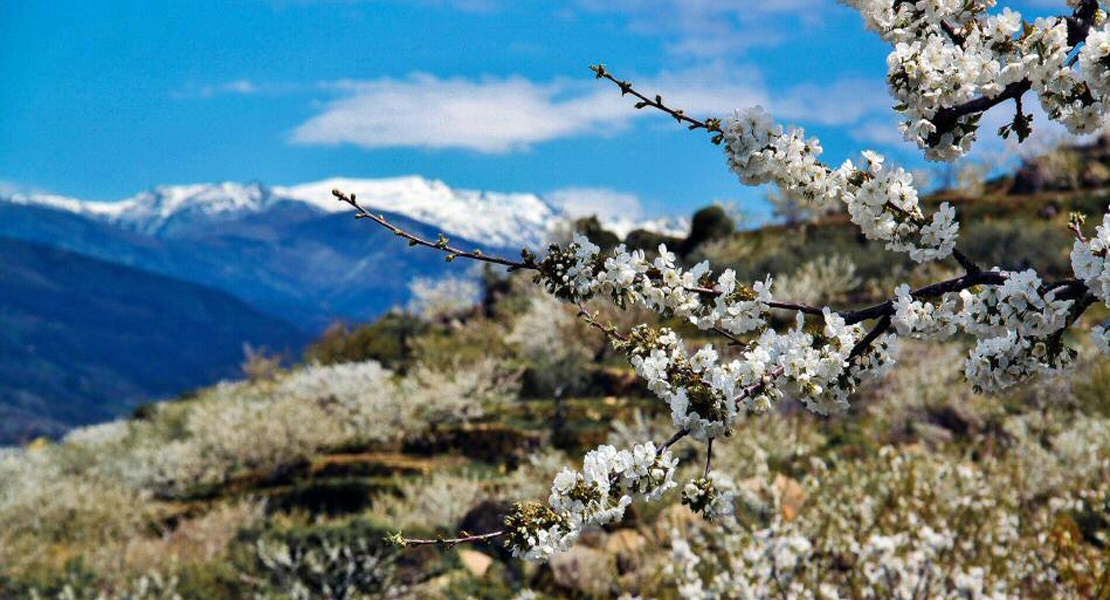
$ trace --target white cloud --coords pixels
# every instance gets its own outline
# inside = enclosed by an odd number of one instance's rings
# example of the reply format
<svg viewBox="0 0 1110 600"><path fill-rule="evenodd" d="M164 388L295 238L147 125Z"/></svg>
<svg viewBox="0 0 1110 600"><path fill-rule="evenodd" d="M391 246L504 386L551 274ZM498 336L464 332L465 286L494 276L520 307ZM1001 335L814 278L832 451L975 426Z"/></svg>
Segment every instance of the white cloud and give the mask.
<svg viewBox="0 0 1110 600"><path fill-rule="evenodd" d="M319 113L294 129L289 141L304 145L351 144L366 148L414 147L428 149L465 149L485 153L507 153L553 140L607 134L628 126L634 119L649 116L667 125L659 113L648 110L635 111L633 99L622 97L616 87L606 82L558 80L542 83L520 77L468 79L464 78L441 78L427 74L415 74L399 79L387 78L365 81L346 80L321 84L322 88L340 97L323 105ZM668 104L686 110L687 114L724 117L738 109L760 103L785 122L840 126L861 122L877 111L888 111L889 98L880 83L852 80L826 86L804 84L774 95L764 84L759 70L750 66L729 67L719 64L632 80L644 93L661 93Z"/></svg>
<svg viewBox="0 0 1110 600"><path fill-rule="evenodd" d="M852 138L861 142L889 147L900 147L905 150L916 149L914 144L905 140L899 129L897 121L893 119L875 119L863 123L852 129L851 134Z"/></svg>
<svg viewBox="0 0 1110 600"><path fill-rule="evenodd" d="M565 83L540 84L523 78L443 79L428 74L415 74L406 78L340 82L331 86L348 94L326 105L323 112L296 128L291 141L301 144L332 144L349 143L368 148L400 147L443 148L462 148L488 153L502 153L527 147L536 143L580 135L610 125L605 122L615 119L618 125L629 108L619 95L596 89L589 93L578 93Z"/></svg>
<svg viewBox="0 0 1110 600"><path fill-rule="evenodd" d="M709 58L740 54L753 47L779 45L799 32L799 25L811 26L821 23L825 9L834 4L828 0L768 0L760 2L755 0L578 0L579 7L586 12L623 14L629 18L633 30L650 35L664 36L669 42L669 50L675 54L704 58Z"/></svg>
<svg viewBox="0 0 1110 600"><path fill-rule="evenodd" d="M5 197L20 193L21 187L17 184L13 182L5 180L0 180L0 197Z"/></svg>
<svg viewBox="0 0 1110 600"><path fill-rule="evenodd" d="M50 192L36 186L24 184L12 180L0 179L0 197L9 197L15 195L49 194Z"/></svg>
<svg viewBox="0 0 1110 600"><path fill-rule="evenodd" d="M569 187L556 190L545 195L544 199L564 211L570 216L575 218L595 215L602 220L618 219L633 220L641 219L643 215L643 207L639 197L634 194L621 192L607 188L585 187Z"/></svg>
<svg viewBox="0 0 1110 600"><path fill-rule="evenodd" d="M497 11L500 6L498 0L270 0L270 4L276 8L283 9L289 6L316 4L339 4L350 5L391 2L398 4L413 4L435 8L446 7L462 12L473 13L491 13Z"/></svg>
<svg viewBox="0 0 1110 600"><path fill-rule="evenodd" d="M790 89L772 105L777 117L829 126L841 126L854 124L876 115L890 115L892 102L884 82L880 80L846 79L827 85L803 84Z"/></svg>
<svg viewBox="0 0 1110 600"><path fill-rule="evenodd" d="M227 95L254 95L261 91L261 87L247 79L241 79L217 84L191 84L171 93L171 97L178 99L200 98L205 99Z"/></svg>

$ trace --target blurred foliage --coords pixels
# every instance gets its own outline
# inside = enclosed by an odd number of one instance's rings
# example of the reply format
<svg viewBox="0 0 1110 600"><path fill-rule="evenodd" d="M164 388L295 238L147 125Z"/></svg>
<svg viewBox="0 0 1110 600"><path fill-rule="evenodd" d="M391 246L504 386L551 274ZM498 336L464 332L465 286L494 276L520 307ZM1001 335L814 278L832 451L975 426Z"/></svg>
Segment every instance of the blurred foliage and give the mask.
<svg viewBox="0 0 1110 600"><path fill-rule="evenodd" d="M389 369L404 371L411 362L415 352L413 346L414 339L428 330L429 326L425 321L411 315L394 311L373 322L352 328L346 324L338 323L329 328L319 339L305 350L305 360L325 365L368 360L376 360Z"/></svg>
<svg viewBox="0 0 1110 600"><path fill-rule="evenodd" d="M669 409L647 392L626 361L569 309L537 293L527 274L485 270L481 307L443 320L392 312L369 324L334 326L306 351L304 366L251 368L252 377L137 410L133 421L76 431L63 443L44 442L0 456L0 597L62 599L68 585L78 600L131 587L153 566L173 577L181 600L331 598L324 590L346 581L353 566L373 573L350 588L366 597L507 599L617 597L620 592L659 599L678 597L672 557L674 531L760 549L746 528L792 527L821 544L824 533L800 528L809 521L836 529L846 548L867 543L854 517L838 525L825 511L871 507L879 530L913 504L930 527L951 526L979 558L991 553L980 525L1017 519L1023 528L989 568L1001 574L1011 553L1052 556L1059 589L1093 589L1092 578L1106 574L1110 448L1110 363L1085 348L1071 378L1041 381L996 398L973 393L959 369L966 343L904 344L894 373L855 396L849 414L821 419L794 406L740 420L732 436L717 445L713 468L734 475L744 492L739 527L730 530L698 520L671 493L658 503L634 506L625 522L583 536L577 555L539 567L513 560L497 543L451 549L420 547L397 553L382 540L401 527L413 538L494 529L511 502L546 497L554 474L598 444L662 439L672 431ZM624 242L653 254L660 242L683 252L687 264L709 259L717 271L732 267L741 282L776 274L776 286L816 302L863 304L888 295L895 284L933 281L955 267L947 264L920 266L863 239L843 214L811 215L791 225L738 231L725 209L712 206L697 212L685 241L636 230ZM982 199L947 191L925 202L951 201L963 215L962 248L982 263L1043 270L1049 279L1068 276L1067 211L1105 211L1107 196L1096 188L1006 195L1010 180L984 182ZM914 476L950 472L975 475L977 494L1018 499L977 523L939 521L948 500L933 489L913 489ZM589 307L621 329L659 318L595 300ZM674 447L687 479L704 465L703 446L681 443ZM603 247L620 243L594 218L574 224ZM716 341L721 352L736 352L685 323L671 320L693 346ZM706 560L699 568L707 577L742 567L743 561ZM813 556L805 564L819 564L831 555ZM1108 314L1096 307L1090 320Z"/></svg>
<svg viewBox="0 0 1110 600"><path fill-rule="evenodd" d="M615 248L621 241L617 235L609 231L605 230L599 220L596 216L592 216L578 219L573 224L573 229L578 233L583 235L599 246L602 252L607 252Z"/></svg>
<svg viewBox="0 0 1110 600"><path fill-rule="evenodd" d="M714 205L699 210L694 214L689 235L679 244L678 253L682 256L686 256L703 244L728 237L735 231L735 222L723 207Z"/></svg>

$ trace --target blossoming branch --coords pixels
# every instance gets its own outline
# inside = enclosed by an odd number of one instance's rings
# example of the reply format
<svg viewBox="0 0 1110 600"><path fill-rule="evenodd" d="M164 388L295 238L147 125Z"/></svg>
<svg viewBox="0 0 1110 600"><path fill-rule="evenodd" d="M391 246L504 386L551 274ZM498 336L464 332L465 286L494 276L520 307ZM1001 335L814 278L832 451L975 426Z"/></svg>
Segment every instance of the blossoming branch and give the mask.
<svg viewBox="0 0 1110 600"><path fill-rule="evenodd" d="M706 261L686 270L664 244L654 257L621 245L609 254L579 234L568 245L551 244L543 258L525 249L518 261L452 246L443 235L434 241L415 236L364 209L353 194L332 192L359 213L414 245L444 252L448 261L465 258L533 272L534 282L560 300L580 306L579 316L605 333L670 412L676 434L661 446L649 441L622 451L606 444L586 454L581 470L564 469L554 480L547 503L517 504L501 531L441 540L394 539L398 544L457 543L504 537L515 555L538 561L572 545L584 528L619 521L632 501L651 501L673 487L677 462L669 448L685 436L707 444L704 475L683 484L682 502L709 518L729 514L735 490L731 478L711 470L713 440L729 435L739 414L765 412L786 401L796 401L817 414L843 412L861 383L891 370L898 337L943 340L962 332L976 340L964 363L964 375L976 389L995 393L1039 375L1066 369L1077 355L1063 336L1094 301L1110 302L1110 213L1090 240L1083 236L1078 216L1071 225L1077 237L1070 257L1076 279L1047 283L1033 270L1014 272L982 268L956 248L959 231L955 210L945 202L930 216L923 211L912 176L870 150L836 168L821 162L821 143L798 128L784 128L759 106L741 110L728 119L698 119L612 75L603 64L591 69L637 99L635 107L659 110L692 130L704 130L723 148L728 166L746 186L773 183L789 197L819 211L840 204L864 236L921 263L954 258L965 274L916 289L900 284L886 302L856 309L806 305L774 297L772 276L745 285L729 268L716 274ZM1049 117L1079 134L1100 127L1105 116L1104 98L1110 93L1110 30L1097 1L1072 0L1072 15L1026 22L1010 8L993 15L994 0L844 0L862 12L869 27L895 47L888 58L890 90L904 119L900 129L932 159L951 160L967 153L975 139L981 114L1012 98L1017 108L1013 121L998 132L1024 140L1031 131L1030 117L1022 111L1023 94L1034 91ZM639 306L719 335L738 350L723 357L713 344L691 349L674 330L641 324L625 331L598 321L585 303L603 297L622 308ZM1110 351L1110 329L1094 327L1095 346ZM774 311L793 313L793 323L779 331L771 320Z"/></svg>

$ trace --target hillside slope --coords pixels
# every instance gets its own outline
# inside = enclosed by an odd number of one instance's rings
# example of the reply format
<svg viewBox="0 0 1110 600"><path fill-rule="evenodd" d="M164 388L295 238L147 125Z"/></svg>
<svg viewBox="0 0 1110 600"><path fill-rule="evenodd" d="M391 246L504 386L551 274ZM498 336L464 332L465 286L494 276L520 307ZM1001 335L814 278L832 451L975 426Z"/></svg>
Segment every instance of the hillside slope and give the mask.
<svg viewBox="0 0 1110 600"><path fill-rule="evenodd" d="M357 321L375 318L391 308L408 302L408 284L414 276L434 277L458 271L433 254L412 251L386 231L358 222L348 213L306 213L302 205L278 205L261 217L253 215L214 223L183 238L159 239L70 212L47 207L0 202L0 236L38 243L222 290L267 314L291 322L307 332L321 332L336 319ZM392 222L434 239L439 229L386 212ZM453 241L467 247L480 247L473 242L453 237ZM483 245L488 252L501 250Z"/></svg>
<svg viewBox="0 0 1110 600"><path fill-rule="evenodd" d="M0 238L0 445L43 434L56 434L74 425L110 419L128 412L144 400L172 395L234 375L243 359L243 342L278 350L299 348L306 337L292 325L259 312L223 292L33 243Z"/></svg>

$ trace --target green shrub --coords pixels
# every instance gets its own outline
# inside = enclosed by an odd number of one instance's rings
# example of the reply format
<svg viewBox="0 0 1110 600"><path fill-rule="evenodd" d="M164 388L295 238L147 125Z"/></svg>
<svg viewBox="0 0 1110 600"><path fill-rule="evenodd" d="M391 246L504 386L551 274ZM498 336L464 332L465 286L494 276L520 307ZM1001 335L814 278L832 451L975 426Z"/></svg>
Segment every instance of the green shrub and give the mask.
<svg viewBox="0 0 1110 600"><path fill-rule="evenodd" d="M400 312L390 312L373 323L351 328L344 324L337 324L328 329L321 338L307 348L305 354L305 361L323 364L330 364L376 360L389 369L403 372L410 364L414 355L413 341L428 330L428 325L416 317Z"/></svg>
<svg viewBox="0 0 1110 600"><path fill-rule="evenodd" d="M689 236L682 242L678 248L679 253L684 256L688 255L696 248L702 244L727 237L735 230L735 222L721 206L710 206L697 211L694 215Z"/></svg>

